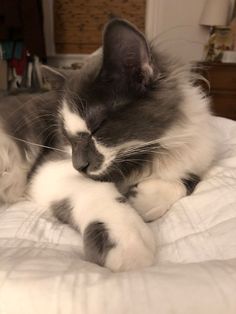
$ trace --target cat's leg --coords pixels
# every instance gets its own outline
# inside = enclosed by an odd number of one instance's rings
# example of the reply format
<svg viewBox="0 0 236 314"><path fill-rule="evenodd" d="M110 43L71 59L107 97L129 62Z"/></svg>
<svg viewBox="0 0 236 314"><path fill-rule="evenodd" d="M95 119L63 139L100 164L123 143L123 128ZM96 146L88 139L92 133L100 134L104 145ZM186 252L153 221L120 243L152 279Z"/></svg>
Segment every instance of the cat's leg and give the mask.
<svg viewBox="0 0 236 314"><path fill-rule="evenodd" d="M192 192L199 181L199 177L194 175L190 175L187 179L175 181L168 181L160 179L150 179L142 182L132 189L130 193L129 200L130 204L135 208L145 221L152 221L162 216L176 201Z"/></svg>
<svg viewBox="0 0 236 314"><path fill-rule="evenodd" d="M73 169L70 161L54 161L48 162L39 168L37 172L32 179L29 189L30 196L37 202L51 209L58 218L69 223L81 232L84 243L84 250L88 260L107 267L114 271L119 271L138 268L151 265L154 259L155 245L152 233L148 226L144 223L142 219L121 195L112 183L95 182L80 175Z"/></svg>

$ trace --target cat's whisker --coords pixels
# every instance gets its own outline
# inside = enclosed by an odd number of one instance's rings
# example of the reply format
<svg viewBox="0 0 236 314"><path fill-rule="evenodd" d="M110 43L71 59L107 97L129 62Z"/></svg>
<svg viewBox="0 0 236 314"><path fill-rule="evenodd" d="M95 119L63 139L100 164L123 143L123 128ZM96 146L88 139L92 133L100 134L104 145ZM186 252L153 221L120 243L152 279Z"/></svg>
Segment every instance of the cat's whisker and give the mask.
<svg viewBox="0 0 236 314"><path fill-rule="evenodd" d="M152 153L156 153L160 152L160 149L159 151L157 147L156 151L154 148L149 148L144 146L142 147L137 148L130 150L124 150L119 153L121 155L130 156L138 154Z"/></svg>
<svg viewBox="0 0 236 314"><path fill-rule="evenodd" d="M172 143L159 146L157 146L156 150L152 147L151 149L146 146L150 146L150 144L144 145L139 147L135 147L131 149L124 150L122 153L122 154L129 155L140 153L154 153L159 154L163 153L162 149L169 150L167 149L178 147L184 145L184 142L182 141L180 142L172 142Z"/></svg>
<svg viewBox="0 0 236 314"><path fill-rule="evenodd" d="M49 126L45 129L42 130L38 135L39 138L43 137L45 140L46 142L49 138L50 136L52 141L52 138L56 136L57 132L57 130L53 127L55 126L51 125Z"/></svg>
<svg viewBox="0 0 236 314"><path fill-rule="evenodd" d="M16 97L15 96L15 101L18 103L20 103L19 107L18 107L10 113L10 114L6 120L10 120L10 118L16 114L21 110L22 110L22 108L27 106L28 102L29 104L30 102L35 100L35 98L40 98L38 99L42 98L42 96L36 95L37 96L33 96L29 98L26 102L21 101ZM47 104L53 103L56 101L48 101L47 99ZM28 114L29 115L30 115L29 111Z"/></svg>
<svg viewBox="0 0 236 314"><path fill-rule="evenodd" d="M40 144L32 142L19 138L15 137L16 136L8 135L12 138L18 141L23 142L27 144L43 148L45 148L61 152L66 153L68 152L65 150L60 149L52 147L45 145Z"/></svg>
<svg viewBox="0 0 236 314"><path fill-rule="evenodd" d="M71 96L70 98L70 102L73 106L73 109L77 112L79 113L78 109L78 105L75 101L74 99L78 99L80 104L82 108L83 113L86 114L87 110L87 102L86 100L81 98L78 93L76 93L69 89L67 89L67 91L70 95Z"/></svg>
<svg viewBox="0 0 236 314"><path fill-rule="evenodd" d="M124 163L123 162L138 164L140 164L140 162L151 163L152 165L152 161L151 160L143 159L129 159L123 158L125 159L117 159L116 161Z"/></svg>
<svg viewBox="0 0 236 314"><path fill-rule="evenodd" d="M15 130L17 131L21 129L21 128L25 128L25 126L30 126L37 122L37 121L41 122L42 118L47 117L53 117L56 122L56 116L55 114L47 113L42 114L38 114L35 117L33 113L27 113L27 116L23 118L25 119L19 120L18 124L15 125ZM27 123L26 121L27 118Z"/></svg>
<svg viewBox="0 0 236 314"><path fill-rule="evenodd" d="M141 143L136 145L134 145L128 148L126 148L123 150L127 153L132 152L139 152L141 148L143 148L157 144L157 149L160 148L177 147L184 144L184 140L176 141L176 139L185 139L187 143L188 135L187 137L188 134L185 133L184 135L170 136L162 137L158 139L152 140L145 143ZM147 148L147 152L151 150ZM193 136L190 134L189 134L189 137ZM169 139L169 144L168 142Z"/></svg>
<svg viewBox="0 0 236 314"><path fill-rule="evenodd" d="M112 170L118 171L121 175L124 181L125 179L126 181L126 178L122 170L123 169L118 168L120 167L118 166L114 163L110 166L111 171Z"/></svg>
<svg viewBox="0 0 236 314"><path fill-rule="evenodd" d="M153 151L147 151L149 152L144 152L145 154L154 155L162 156L163 155L169 155L169 153L165 152L157 151L159 152ZM125 159L125 158L129 158L131 155L131 157L137 155L135 154L140 154L140 152L134 152L134 153L119 155L118 159L122 160L121 161ZM145 159L139 159L145 161L147 160Z"/></svg>

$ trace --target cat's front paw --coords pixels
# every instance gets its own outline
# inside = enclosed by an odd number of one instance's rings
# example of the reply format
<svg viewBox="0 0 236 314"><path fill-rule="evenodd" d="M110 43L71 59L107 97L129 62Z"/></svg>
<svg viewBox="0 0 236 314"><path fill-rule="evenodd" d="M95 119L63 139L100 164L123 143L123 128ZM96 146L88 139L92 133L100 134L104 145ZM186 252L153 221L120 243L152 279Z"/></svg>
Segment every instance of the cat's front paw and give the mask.
<svg viewBox="0 0 236 314"><path fill-rule="evenodd" d="M134 187L132 187L131 191L128 196L130 204L132 205L145 221L149 222L157 219L166 213L167 210L180 198L186 195L186 191L184 187L180 182L174 181L173 182L156 179L150 179L140 183Z"/></svg>
<svg viewBox="0 0 236 314"><path fill-rule="evenodd" d="M84 245L85 253L88 259L89 260L114 271L123 271L137 269L153 265L154 260L155 250L155 243L153 235L148 226L138 217L131 223L123 222L123 224L117 224L114 226L106 226L106 224L102 222L92 222L86 229L84 235Z"/></svg>
<svg viewBox="0 0 236 314"><path fill-rule="evenodd" d="M109 252L106 259L105 266L109 268L114 271L123 271L143 268L152 265L154 261L155 251L155 244L153 236L150 229L146 225L142 226L133 226L133 228L128 228L130 230L125 230L126 228L120 230L120 234L115 246Z"/></svg>
<svg viewBox="0 0 236 314"><path fill-rule="evenodd" d="M145 221L151 221L159 218L168 210L170 205L168 193L171 191L163 190L163 186L160 190L160 184L154 180L148 180L143 182L142 182L135 186L131 188L128 195L129 203L133 206L143 219Z"/></svg>

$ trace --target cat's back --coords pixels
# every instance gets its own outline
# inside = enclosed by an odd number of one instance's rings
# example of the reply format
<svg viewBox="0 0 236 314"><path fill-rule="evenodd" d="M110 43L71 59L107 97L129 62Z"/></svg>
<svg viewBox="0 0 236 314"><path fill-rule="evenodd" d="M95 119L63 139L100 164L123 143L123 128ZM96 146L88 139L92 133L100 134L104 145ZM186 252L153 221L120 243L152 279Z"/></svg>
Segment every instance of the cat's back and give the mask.
<svg viewBox="0 0 236 314"><path fill-rule="evenodd" d="M11 203L20 199L24 193L28 174L31 168L41 151L40 147L36 145L29 145L29 142L38 143L43 143L50 125L54 124L56 117L58 103L55 92L49 92L38 94L22 93L15 95L4 96L0 98L0 180L0 203Z"/></svg>
<svg viewBox="0 0 236 314"><path fill-rule="evenodd" d="M52 112L56 112L58 103L57 100L57 96L55 92L47 92L43 93L22 93L7 95L0 97L0 120L2 124L10 124L14 123L14 120L21 120L27 115L31 115L38 114L44 111Z"/></svg>

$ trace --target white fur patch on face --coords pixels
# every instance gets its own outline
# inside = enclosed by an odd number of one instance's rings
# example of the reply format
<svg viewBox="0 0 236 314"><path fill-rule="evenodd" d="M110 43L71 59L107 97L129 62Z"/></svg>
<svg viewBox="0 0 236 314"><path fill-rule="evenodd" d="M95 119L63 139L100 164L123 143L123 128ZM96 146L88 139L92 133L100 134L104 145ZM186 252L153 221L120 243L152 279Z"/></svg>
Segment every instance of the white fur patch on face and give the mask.
<svg viewBox="0 0 236 314"><path fill-rule="evenodd" d="M71 135L75 135L80 132L85 132L90 133L88 129L85 121L80 117L79 113L75 113L71 111L65 99L64 99L62 104L61 115L63 119L64 123L65 130Z"/></svg>
<svg viewBox="0 0 236 314"><path fill-rule="evenodd" d="M104 158L104 160L101 166L98 170L89 172L92 175L100 175L104 173L106 169L110 166L112 162L115 158L118 151L118 147L110 147L110 148L105 146L100 143L97 142L96 139L93 138L94 144L96 148L96 149Z"/></svg>
<svg viewBox="0 0 236 314"><path fill-rule="evenodd" d="M104 160L101 166L98 170L89 172L92 175L102 175L109 167L116 158L118 153L124 150L124 153L127 149L127 152L130 151L131 147L134 147L145 143L141 141L131 141L118 145L114 147L107 147L103 145L103 144L96 141L97 140L93 138L94 144L98 152L103 155L104 159Z"/></svg>

